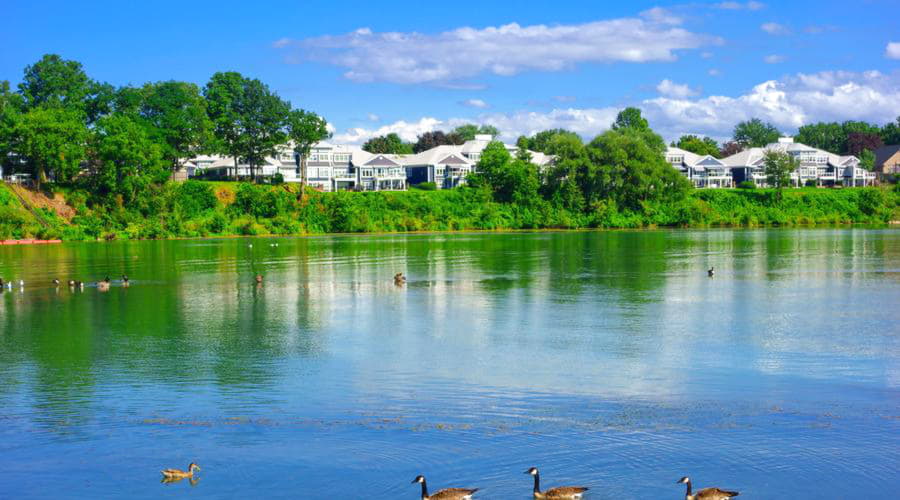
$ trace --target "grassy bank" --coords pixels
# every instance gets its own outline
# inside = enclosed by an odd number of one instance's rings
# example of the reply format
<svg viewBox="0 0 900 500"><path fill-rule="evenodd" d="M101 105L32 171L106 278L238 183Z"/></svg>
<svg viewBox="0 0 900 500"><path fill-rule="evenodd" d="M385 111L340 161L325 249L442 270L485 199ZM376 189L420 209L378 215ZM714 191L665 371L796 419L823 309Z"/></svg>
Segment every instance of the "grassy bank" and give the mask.
<svg viewBox="0 0 900 500"><path fill-rule="evenodd" d="M291 235L337 233L527 229L554 228L634 228L647 227L776 226L862 223L883 224L898 218L898 190L885 188L831 189L808 188L785 190L780 198L775 190L695 190L678 203L646 202L641 211L623 211L609 203L598 203L585 211L571 212L541 200L528 206L496 202L486 190L469 188L441 191L312 193L301 201L297 185L259 186L232 183L192 182L157 186L136 199L92 199L86 191L65 190L60 193L71 210L67 217L26 200L27 208L8 186L0 185L0 238L61 238L65 240L136 239L238 235Z"/></svg>

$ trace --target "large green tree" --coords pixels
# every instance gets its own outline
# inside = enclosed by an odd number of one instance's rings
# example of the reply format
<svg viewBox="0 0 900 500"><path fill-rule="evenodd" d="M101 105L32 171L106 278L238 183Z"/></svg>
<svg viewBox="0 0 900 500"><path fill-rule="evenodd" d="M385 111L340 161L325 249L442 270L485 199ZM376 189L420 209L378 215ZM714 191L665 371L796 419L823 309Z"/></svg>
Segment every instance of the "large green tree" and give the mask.
<svg viewBox="0 0 900 500"><path fill-rule="evenodd" d="M290 111L290 103L281 99L278 95L271 91L268 86L257 79L245 79L239 114L241 118L241 134L238 142L241 157L247 161L251 168L251 175L255 180L257 176L256 168L263 164L266 157L275 156L278 147L288 139L285 129Z"/></svg>
<svg viewBox="0 0 900 500"><path fill-rule="evenodd" d="M800 143L837 154L841 154L846 148L847 135L840 123L834 122L817 122L819 123L808 124L800 127L798 133L795 137L796 142Z"/></svg>
<svg viewBox="0 0 900 500"><path fill-rule="evenodd" d="M161 145L153 140L147 125L136 114L116 113L99 118L92 130L91 148L94 159L94 166L91 181L96 194L120 194L126 203L135 199L140 191L147 189L151 184L164 181L168 174L168 166L163 157Z"/></svg>
<svg viewBox="0 0 900 500"><path fill-rule="evenodd" d="M702 156L709 155L720 159L720 148L718 144L715 140L708 137L700 137L693 135L682 135L676 144L676 147Z"/></svg>
<svg viewBox="0 0 900 500"><path fill-rule="evenodd" d="M576 140L581 143L581 138L576 133L560 128L541 131L530 137L521 136L516 143L530 150L550 154L557 154L556 150L560 144L571 144L570 140Z"/></svg>
<svg viewBox="0 0 900 500"><path fill-rule="evenodd" d="M21 95L10 90L10 85L8 81L0 81L0 166L6 166L8 162L10 153L14 151L14 141L16 137L16 128L20 119L24 104Z"/></svg>
<svg viewBox="0 0 900 500"><path fill-rule="evenodd" d="M520 154L515 159L501 142L493 141L487 145L482 152L476 167L478 172L473 179L476 185L482 184L490 187L497 201L527 206L538 202L542 199L539 193L540 183L537 167L528 160L527 156Z"/></svg>
<svg viewBox="0 0 900 500"><path fill-rule="evenodd" d="M895 122L891 122L882 127L880 133L884 144L891 145L900 144L900 116L898 116Z"/></svg>
<svg viewBox="0 0 900 500"><path fill-rule="evenodd" d="M219 154L233 157L236 173L241 152L240 141L242 132L241 125L242 120L241 111L245 81L244 77L239 72L217 72L210 79L202 91L206 101L208 115L211 121L212 129L212 139L209 144L209 151Z"/></svg>
<svg viewBox="0 0 900 500"><path fill-rule="evenodd" d="M167 81L150 84L146 84L143 89L143 97L139 114L151 125L154 138L162 147L162 153L173 172L181 168L183 160L197 155L207 146L210 139L211 125L206 109L206 102L196 85L190 83L175 81Z"/></svg>
<svg viewBox="0 0 900 500"><path fill-rule="evenodd" d="M390 133L386 135L375 137L367 141L363 144L362 149L368 152L378 154L409 154L413 153L413 148L412 144L406 143L395 133Z"/></svg>
<svg viewBox="0 0 900 500"><path fill-rule="evenodd" d="M83 120L83 114L77 110L65 109L57 107L37 107L22 115L15 128L13 146L15 150L26 163L38 189L47 179L48 173L53 175L57 182L65 182L71 179L78 170L81 163L85 158L88 130Z"/></svg>
<svg viewBox="0 0 900 500"><path fill-rule="evenodd" d="M65 107L84 111L85 102L91 92L92 83L78 61L66 60L55 54L47 54L39 61L26 67L22 81L18 86L28 108L33 108L41 106Z"/></svg>
<svg viewBox="0 0 900 500"><path fill-rule="evenodd" d="M290 111L287 123L288 136L293 143L296 155L300 158L301 184L301 194L305 193L305 189L307 182L307 159L310 153L312 146L330 136L326 120L315 113L299 109Z"/></svg>
<svg viewBox="0 0 900 500"><path fill-rule="evenodd" d="M733 137L734 141L741 144L746 147L763 147L771 143L777 142L782 133L771 123L764 122L756 117L750 120L741 122L736 125L733 132Z"/></svg>

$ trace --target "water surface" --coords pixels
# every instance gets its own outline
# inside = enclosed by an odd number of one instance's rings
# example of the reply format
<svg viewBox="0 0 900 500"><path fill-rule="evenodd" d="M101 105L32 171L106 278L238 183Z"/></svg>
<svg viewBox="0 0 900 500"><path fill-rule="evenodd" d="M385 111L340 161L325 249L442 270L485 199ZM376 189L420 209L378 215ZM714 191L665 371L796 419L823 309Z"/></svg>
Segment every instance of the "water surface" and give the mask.
<svg viewBox="0 0 900 500"><path fill-rule="evenodd" d="M414 477L423 472L432 487L481 486L480 498L530 499L529 465L540 466L544 485L581 484L592 486L592 498L684 498L677 478L689 474L696 483L740 490L743 498L775 498L790 490L803 498L861 498L900 489L900 230L818 229L419 235L128 242L0 247L0 276L27 282L0 295L0 498L197 497L418 498ZM128 289L115 282L109 291L54 289L51 278L92 281L124 273L132 279ZM159 468L184 467L192 460L203 467L198 483L160 484ZM404 270L409 280L405 287L393 286L391 275ZM262 287L252 283L256 273L266 276Z"/></svg>

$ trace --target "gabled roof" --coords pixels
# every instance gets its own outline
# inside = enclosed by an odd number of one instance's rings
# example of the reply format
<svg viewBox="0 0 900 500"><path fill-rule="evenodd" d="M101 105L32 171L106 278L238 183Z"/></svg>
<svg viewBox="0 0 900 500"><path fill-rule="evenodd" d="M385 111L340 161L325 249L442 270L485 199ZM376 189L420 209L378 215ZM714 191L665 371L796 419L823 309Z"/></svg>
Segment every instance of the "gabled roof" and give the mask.
<svg viewBox="0 0 900 500"><path fill-rule="evenodd" d="M400 166L399 162L385 154L378 154L361 165L368 166Z"/></svg>
<svg viewBox="0 0 900 500"><path fill-rule="evenodd" d="M885 162L900 151L900 145L887 145L879 148L874 151L875 156L875 160L874 165L878 167L882 166Z"/></svg>

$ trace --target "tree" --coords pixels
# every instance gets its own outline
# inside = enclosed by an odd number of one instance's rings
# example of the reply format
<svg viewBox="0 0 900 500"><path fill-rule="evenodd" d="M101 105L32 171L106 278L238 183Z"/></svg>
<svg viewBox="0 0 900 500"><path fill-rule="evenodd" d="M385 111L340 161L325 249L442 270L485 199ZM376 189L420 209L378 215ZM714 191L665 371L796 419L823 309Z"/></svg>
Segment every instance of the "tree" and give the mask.
<svg viewBox="0 0 900 500"><path fill-rule="evenodd" d="M443 145L459 145L465 142L460 135L454 132L447 134L442 131L430 131L418 136L417 141L413 146L412 149L414 153L418 153Z"/></svg>
<svg viewBox="0 0 900 500"><path fill-rule="evenodd" d="M25 68L23 79L19 85L19 89L25 101L25 105L30 109L43 106L63 107L85 111L85 101L90 93L92 83L84 71L81 64L76 61L62 59L58 54L48 54L43 56L41 60Z"/></svg>
<svg viewBox="0 0 900 500"><path fill-rule="evenodd" d="M25 161L38 189L47 179L47 174L52 172L57 182L65 182L72 178L77 171L81 162L85 157L85 148L88 132L83 120L83 115L78 111L69 109L38 107L22 115L16 126L14 149Z"/></svg>
<svg viewBox="0 0 900 500"><path fill-rule="evenodd" d="M290 111L290 104L280 98L270 90L268 86L257 79L244 79L242 95L239 105L238 111L240 118L240 136L238 142L238 148L240 156L245 159L250 166L252 176L255 181L257 176L256 168L264 163L266 157L274 156L277 151L277 147L285 142L287 138L285 129Z"/></svg>
<svg viewBox="0 0 900 500"><path fill-rule="evenodd" d="M20 119L24 104L21 95L10 91L10 86L8 81L0 81L0 165L4 165L7 162L9 153L13 152L14 146L14 140L16 136L16 128Z"/></svg>
<svg viewBox="0 0 900 500"><path fill-rule="evenodd" d="M210 118L213 138L210 142L209 151L234 158L235 173L237 171L239 156L242 152L240 141L242 133L241 123L242 121L241 110L244 94L245 78L238 72L217 72L210 79L202 91L207 103L207 113Z"/></svg>
<svg viewBox="0 0 900 500"><path fill-rule="evenodd" d="M301 163L300 167L301 173L301 193L305 193L305 189L307 182L307 157L309 156L312 146L330 136L325 119L312 112L301 110L294 110L289 113L287 128L288 132L288 137L294 142L294 151L300 159Z"/></svg>
<svg viewBox="0 0 900 500"><path fill-rule="evenodd" d="M882 139L878 133L868 132L852 132L848 134L847 141L847 153L859 157L863 151L873 151L883 146Z"/></svg>
<svg viewBox="0 0 900 500"><path fill-rule="evenodd" d="M729 141L722 144L719 154L719 158L726 158L735 154L739 153L745 149L741 144L733 141Z"/></svg>
<svg viewBox="0 0 900 500"><path fill-rule="evenodd" d="M463 142L471 140L474 140L476 135L491 135L493 139L497 137L501 134L495 126L487 125L466 124L457 127L450 133L456 134L461 137Z"/></svg>
<svg viewBox="0 0 900 500"><path fill-rule="evenodd" d="M642 117L641 111L637 108L629 107L619 112L612 126L612 130L625 134L635 135L648 146L661 155L665 152L666 148L664 140L650 128L648 121Z"/></svg>
<svg viewBox="0 0 900 500"><path fill-rule="evenodd" d="M773 150L769 150L764 155L764 169L767 179L767 184L771 187L778 189L778 196L780 200L782 196L781 191L784 187L790 186L791 182L790 175L799 168L800 164L798 159L784 152Z"/></svg>
<svg viewBox="0 0 900 500"><path fill-rule="evenodd" d="M164 181L167 176L167 166L162 153L162 147L153 140L146 124L136 114L116 113L99 118L92 131L91 146L95 161L95 170L91 178L91 183L97 193L113 193L121 195L126 203L134 200L140 191L148 188L150 184Z"/></svg>
<svg viewBox="0 0 900 500"><path fill-rule="evenodd" d="M554 151L558 144L560 144L560 137L566 137L581 142L581 138L576 133L563 129L558 128L556 129L551 129L539 132L528 138L523 136L520 139L526 148L533 151L542 152L548 154L556 154Z"/></svg>
<svg viewBox="0 0 900 500"><path fill-rule="evenodd" d="M721 157L718 143L713 139L706 137L701 138L694 135L682 135L676 146L681 149L695 153L702 156L709 155L717 158Z"/></svg>
<svg viewBox="0 0 900 500"><path fill-rule="evenodd" d="M497 201L516 204L526 206L535 204L541 199L538 191L540 187L540 181L537 169L526 157L520 156L514 159L502 142L492 141L483 150L477 165L477 173L473 179L475 185L486 185L490 187Z"/></svg>
<svg viewBox="0 0 900 500"><path fill-rule="evenodd" d="M839 154L845 151L847 134L839 123L835 122L828 123L821 122L800 126L795 140L800 143L837 154Z"/></svg>
<svg viewBox="0 0 900 500"><path fill-rule="evenodd" d="M772 124L764 122L757 118L754 118L748 121L744 121L737 124L734 129L733 136L734 141L741 144L745 147L763 147L768 144L777 142L781 136L781 132Z"/></svg>
<svg viewBox="0 0 900 500"><path fill-rule="evenodd" d="M143 89L144 97L141 104L140 114L152 127L153 138L161 144L163 157L167 160L173 172L181 168L181 160L195 156L202 151L209 141L211 126L206 110L206 102L201 95L198 87L190 83L174 81L168 81L145 85Z"/></svg>
<svg viewBox="0 0 900 500"><path fill-rule="evenodd" d="M888 123L881 129L880 134L884 144L891 145L900 144L900 116L898 116L895 122Z"/></svg>
<svg viewBox="0 0 900 500"><path fill-rule="evenodd" d="M396 133L390 133L386 135L373 138L363 144L362 149L368 152L378 154L410 154L414 151L412 145L408 143L404 143Z"/></svg>
<svg viewBox="0 0 900 500"><path fill-rule="evenodd" d="M860 163L859 163L861 167L869 171L873 171L876 157L873 151L868 149L861 150L859 157Z"/></svg>
<svg viewBox="0 0 900 500"><path fill-rule="evenodd" d="M596 137L586 148L586 161L579 166L578 181L586 202L590 204L603 200L612 200L620 207L635 210L642 210L644 202L658 200L675 200L682 199L690 188L689 182L678 172L669 165L653 140L647 142L649 128L645 132L630 126L621 126Z"/></svg>

